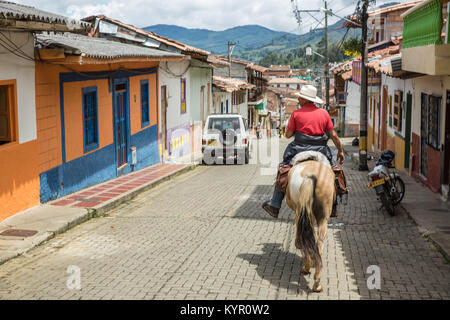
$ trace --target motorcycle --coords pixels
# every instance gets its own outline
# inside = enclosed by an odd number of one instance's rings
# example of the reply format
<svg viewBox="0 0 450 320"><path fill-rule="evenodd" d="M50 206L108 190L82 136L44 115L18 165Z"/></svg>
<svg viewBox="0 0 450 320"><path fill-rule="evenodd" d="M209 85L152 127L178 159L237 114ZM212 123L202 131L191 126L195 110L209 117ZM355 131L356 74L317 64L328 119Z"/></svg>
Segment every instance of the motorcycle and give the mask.
<svg viewBox="0 0 450 320"><path fill-rule="evenodd" d="M405 193L405 184L397 172L390 172L389 169L396 168L391 164L395 157L395 155L391 150L386 150L381 153L381 157L377 160L375 168L368 174L369 184L368 182L367 187L375 189L378 199L382 201L383 206L391 216L395 216L395 206L399 204L403 198Z"/></svg>
<svg viewBox="0 0 450 320"><path fill-rule="evenodd" d="M261 137L261 130L259 126L256 128L256 133L257 139L260 139Z"/></svg>

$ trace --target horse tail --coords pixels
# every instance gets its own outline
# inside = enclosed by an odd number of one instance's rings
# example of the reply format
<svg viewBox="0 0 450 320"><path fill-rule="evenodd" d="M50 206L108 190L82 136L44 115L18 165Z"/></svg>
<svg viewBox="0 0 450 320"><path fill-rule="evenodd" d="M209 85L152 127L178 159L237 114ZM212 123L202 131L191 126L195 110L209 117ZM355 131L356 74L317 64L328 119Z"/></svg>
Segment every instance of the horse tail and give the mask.
<svg viewBox="0 0 450 320"><path fill-rule="evenodd" d="M300 187L299 201L296 209L295 224L297 227L295 244L297 248L301 250L303 256L309 256L314 264L315 265L321 265L322 262L318 246L316 240L315 230L314 228L315 218L313 210L314 197L317 179L313 174L309 176L306 176Z"/></svg>

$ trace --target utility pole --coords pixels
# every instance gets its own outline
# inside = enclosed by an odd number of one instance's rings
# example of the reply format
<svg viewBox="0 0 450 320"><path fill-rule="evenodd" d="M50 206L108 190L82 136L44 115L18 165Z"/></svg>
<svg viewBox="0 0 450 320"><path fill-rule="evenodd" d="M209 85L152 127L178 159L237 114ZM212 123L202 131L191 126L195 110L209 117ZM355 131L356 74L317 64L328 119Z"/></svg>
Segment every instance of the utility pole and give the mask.
<svg viewBox="0 0 450 320"><path fill-rule="evenodd" d="M359 171L368 171L367 158L367 106L368 84L367 68L366 64L367 56L367 26L368 16L367 12L369 3L369 0L363 0L362 15L362 33L361 68L361 89L360 112L360 127L359 150Z"/></svg>
<svg viewBox="0 0 450 320"><path fill-rule="evenodd" d="M229 78L231 78L231 57L232 51L234 47L237 44L230 41L228 41L228 60L229 64L228 68L229 72Z"/></svg>
<svg viewBox="0 0 450 320"><path fill-rule="evenodd" d="M324 9L325 17L325 44L326 60L325 73L326 79L325 77L326 85L326 109L329 113L330 111L330 102L329 89L330 85L329 70L329 61L328 40L328 21L327 2L328 1L324 0L324 5L325 11Z"/></svg>
<svg viewBox="0 0 450 320"><path fill-rule="evenodd" d="M315 12L324 12L325 16L324 18L325 22L325 73L326 105L325 107L328 112L330 111L330 103L329 88L330 84L329 73L329 62L328 39L328 15L333 15L332 11L327 9L327 2L328 1L324 0L324 8L317 10L299 10L297 4L292 0L291 0L293 7L294 13L296 17L298 23L301 24L301 20L300 13L307 13L317 21L319 26L323 22L320 21L310 13Z"/></svg>

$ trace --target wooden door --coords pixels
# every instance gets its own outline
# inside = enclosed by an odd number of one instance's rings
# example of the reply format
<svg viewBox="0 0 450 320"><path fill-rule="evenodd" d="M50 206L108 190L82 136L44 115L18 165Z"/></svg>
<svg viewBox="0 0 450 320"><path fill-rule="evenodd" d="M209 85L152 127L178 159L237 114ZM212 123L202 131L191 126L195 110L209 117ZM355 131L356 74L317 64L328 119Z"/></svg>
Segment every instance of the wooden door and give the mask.
<svg viewBox="0 0 450 320"><path fill-rule="evenodd" d="M115 124L116 140L115 138L116 146L116 153L117 167L119 168L123 166L127 163L128 153L128 147L127 149L129 131L128 124L128 102L127 81L117 81L115 84L114 97L115 95Z"/></svg>
<svg viewBox="0 0 450 320"><path fill-rule="evenodd" d="M381 146L381 150L382 150L386 149L387 137L387 120L388 122L387 115L387 109L388 95L388 91L386 87L384 85L383 90L382 106L381 125L380 135Z"/></svg>
<svg viewBox="0 0 450 320"><path fill-rule="evenodd" d="M407 93L406 102L406 109L405 130L405 168L409 168L410 165L409 160L410 153L411 139L411 132L412 110L412 95L411 93Z"/></svg>
<svg viewBox="0 0 450 320"><path fill-rule="evenodd" d="M205 96L205 86L203 86L201 87L200 100L201 98L200 105L200 116L203 126L205 119L205 102L204 104Z"/></svg>
<svg viewBox="0 0 450 320"><path fill-rule="evenodd" d="M427 143L428 131L428 95L423 93L421 95L421 125L420 148L420 173L425 177L427 177L427 155L428 147Z"/></svg>

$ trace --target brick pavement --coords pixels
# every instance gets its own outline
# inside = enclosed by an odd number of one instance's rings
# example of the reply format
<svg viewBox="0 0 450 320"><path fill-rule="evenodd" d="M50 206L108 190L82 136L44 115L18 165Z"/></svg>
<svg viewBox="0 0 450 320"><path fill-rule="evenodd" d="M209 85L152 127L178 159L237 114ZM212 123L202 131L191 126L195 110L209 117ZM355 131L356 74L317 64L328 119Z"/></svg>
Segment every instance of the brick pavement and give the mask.
<svg viewBox="0 0 450 320"><path fill-rule="evenodd" d="M324 250L322 280L324 292L320 294L311 292L313 277L300 275L302 261L294 245L293 215L284 204L279 218L275 220L260 209L261 202L271 196L274 176L262 176L259 165L219 165L203 166L141 194L108 213L106 217L91 220L53 239L23 256L10 261L0 266L0 299L272 299L448 299L450 295L450 267L434 247L422 237L414 223L402 212L393 218L381 210L373 191L365 188L366 181L365 174L348 169L351 191L348 204L340 206L340 217L331 219ZM381 272L381 290L368 290L366 269L371 265L379 265ZM72 265L79 267L81 272L81 290L69 290L66 285L69 275L66 269Z"/></svg>

